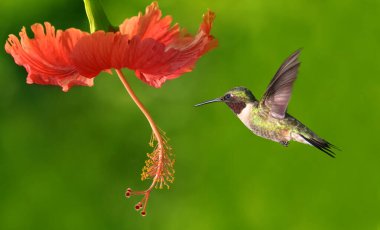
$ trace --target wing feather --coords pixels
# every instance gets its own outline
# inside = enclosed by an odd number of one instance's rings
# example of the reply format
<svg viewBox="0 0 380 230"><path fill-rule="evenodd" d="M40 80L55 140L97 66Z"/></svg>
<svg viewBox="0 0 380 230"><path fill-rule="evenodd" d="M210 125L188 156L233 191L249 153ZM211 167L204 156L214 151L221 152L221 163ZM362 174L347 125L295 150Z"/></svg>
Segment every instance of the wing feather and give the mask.
<svg viewBox="0 0 380 230"><path fill-rule="evenodd" d="M272 116L276 118L284 118L286 113L287 107L291 96L293 84L297 77L298 69L300 65L298 58L301 50L297 50L297 51L287 58L278 70L275 75L272 79L264 95L262 100L270 109Z"/></svg>

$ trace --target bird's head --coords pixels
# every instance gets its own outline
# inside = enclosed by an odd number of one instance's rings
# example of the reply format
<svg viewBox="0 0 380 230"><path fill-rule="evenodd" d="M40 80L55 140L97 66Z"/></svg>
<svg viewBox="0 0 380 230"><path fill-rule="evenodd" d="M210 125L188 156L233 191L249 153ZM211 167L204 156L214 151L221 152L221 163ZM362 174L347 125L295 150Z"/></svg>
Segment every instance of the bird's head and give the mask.
<svg viewBox="0 0 380 230"><path fill-rule="evenodd" d="M245 109L245 107L247 103L256 101L255 97L254 96L251 91L244 87L235 87L227 92L221 97L220 97L197 104L194 106L199 106L211 103L218 102L223 102L227 104L235 113L239 114L244 107Z"/></svg>

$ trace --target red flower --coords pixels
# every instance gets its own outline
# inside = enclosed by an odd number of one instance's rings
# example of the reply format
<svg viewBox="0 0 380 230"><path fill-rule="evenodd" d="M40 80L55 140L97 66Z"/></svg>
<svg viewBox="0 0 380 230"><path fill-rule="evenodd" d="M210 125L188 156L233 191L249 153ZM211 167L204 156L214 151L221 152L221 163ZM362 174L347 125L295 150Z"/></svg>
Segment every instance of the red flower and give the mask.
<svg viewBox="0 0 380 230"><path fill-rule="evenodd" d="M156 1L146 8L146 15L140 15L125 20L119 27L120 32L115 33L99 31L83 38L78 42L73 51L72 56L73 62L80 74L90 78L97 76L103 70L112 68L119 69L124 67L135 70L136 76L148 84L157 88L161 86L166 80L176 78L184 73L192 70L196 61L205 53L217 45L217 41L210 35L210 31L215 14L209 11L204 16L203 21L197 34L192 36L181 30L177 24L170 28L172 19L169 15L161 19L161 14Z"/></svg>
<svg viewBox="0 0 380 230"><path fill-rule="evenodd" d="M73 48L80 38L89 34L73 28L64 31L60 30L56 31L53 26L46 22L45 25L45 32L42 24L35 24L31 26L31 28L34 34L34 38L30 39L27 34L25 28L22 28L20 34L21 42L15 35L10 35L5 45L6 52L12 55L16 63L25 67L28 73L27 79L27 83L30 84L56 85L61 86L63 91L68 91L73 85L92 86L93 84L93 80L80 75L70 59Z"/></svg>
<svg viewBox="0 0 380 230"><path fill-rule="evenodd" d="M135 71L137 77L152 86L159 87L167 80L176 78L186 72L190 72L199 58L205 53L216 46L218 42L209 34L215 15L209 11L203 16L203 21L197 34L192 36L179 28L178 24L170 27L172 20L171 16L163 17L157 3L155 2L146 8L146 13L125 20L119 27L118 33L99 31L90 35L77 29L72 28L64 31L60 30L56 31L49 23L45 23L46 32L41 24L34 24L31 28L36 38L30 39L27 35L24 27L20 33L21 43L15 35L10 35L8 41L5 46L6 52L12 55L16 63L25 67L28 73L27 83L31 83L62 86L63 91L68 91L71 86L76 85L93 86L92 78L96 76L102 71L112 68L119 69L126 67Z"/></svg>

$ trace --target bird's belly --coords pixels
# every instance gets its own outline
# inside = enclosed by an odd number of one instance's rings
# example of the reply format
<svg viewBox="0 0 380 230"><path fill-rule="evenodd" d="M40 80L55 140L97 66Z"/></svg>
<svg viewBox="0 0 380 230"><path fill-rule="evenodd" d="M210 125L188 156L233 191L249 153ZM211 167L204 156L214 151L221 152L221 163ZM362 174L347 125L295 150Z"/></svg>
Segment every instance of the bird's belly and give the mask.
<svg viewBox="0 0 380 230"><path fill-rule="evenodd" d="M261 137L278 142L283 141L289 141L290 139L289 131L285 129L269 129L258 126L254 126L250 128L253 133Z"/></svg>

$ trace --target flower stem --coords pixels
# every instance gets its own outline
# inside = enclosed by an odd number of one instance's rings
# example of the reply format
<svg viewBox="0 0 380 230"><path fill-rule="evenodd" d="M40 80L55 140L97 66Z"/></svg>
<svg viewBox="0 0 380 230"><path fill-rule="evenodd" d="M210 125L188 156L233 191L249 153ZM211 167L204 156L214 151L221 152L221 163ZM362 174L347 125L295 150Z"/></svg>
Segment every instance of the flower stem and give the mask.
<svg viewBox="0 0 380 230"><path fill-rule="evenodd" d="M157 182L162 181L163 168L165 163L164 157L165 155L165 146L166 142L161 135L161 134L151 116L140 100L138 98L127 81L124 75L121 70L117 69L116 68L116 72L120 80L124 86L126 90L148 121L152 129L155 140L157 140L157 148L155 152L157 153L157 163L154 169L153 181L149 188L143 191L133 191L129 188L127 189L126 196L129 197L132 195L145 195L141 202L138 203L135 208L138 210L142 208L141 214L144 216L146 215L146 205L151 191L155 186Z"/></svg>
<svg viewBox="0 0 380 230"><path fill-rule="evenodd" d="M111 31L116 31L119 29L116 27L112 26L112 25L109 21L99 0L84 0L84 3L87 16L89 21L91 34L98 30Z"/></svg>

